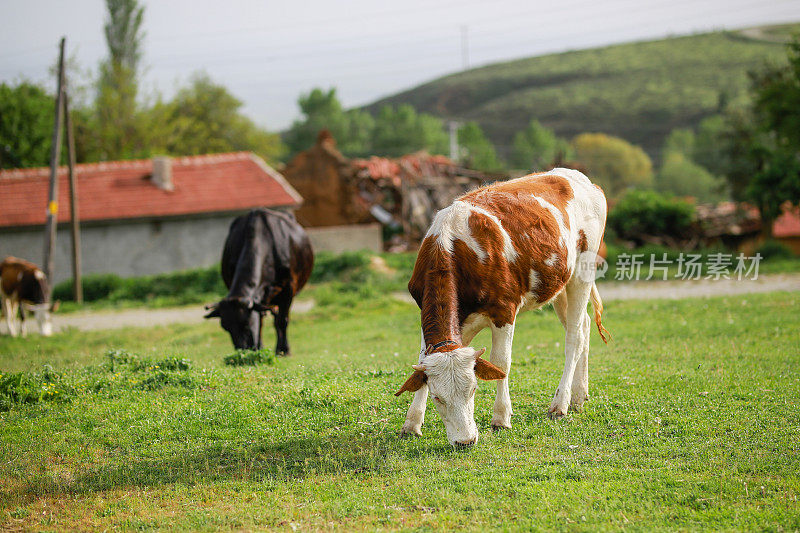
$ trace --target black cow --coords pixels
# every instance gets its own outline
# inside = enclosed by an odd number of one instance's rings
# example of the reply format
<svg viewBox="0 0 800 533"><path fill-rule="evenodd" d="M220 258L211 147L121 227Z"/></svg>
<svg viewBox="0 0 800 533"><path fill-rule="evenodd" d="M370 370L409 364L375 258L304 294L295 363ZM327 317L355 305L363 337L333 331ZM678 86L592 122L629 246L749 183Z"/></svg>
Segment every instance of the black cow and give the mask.
<svg viewBox="0 0 800 533"><path fill-rule="evenodd" d="M235 349L258 349L262 347L261 333L264 314L269 310L273 315L277 339L276 354L290 355L286 332L289 319L289 310L293 299L309 279L313 266L314 258L310 242L305 232L293 216L261 208L236 218L231 225L225 244L221 262L222 277L229 290L228 295L218 303L206 308L211 310L205 318L220 317L222 327L230 333Z"/></svg>

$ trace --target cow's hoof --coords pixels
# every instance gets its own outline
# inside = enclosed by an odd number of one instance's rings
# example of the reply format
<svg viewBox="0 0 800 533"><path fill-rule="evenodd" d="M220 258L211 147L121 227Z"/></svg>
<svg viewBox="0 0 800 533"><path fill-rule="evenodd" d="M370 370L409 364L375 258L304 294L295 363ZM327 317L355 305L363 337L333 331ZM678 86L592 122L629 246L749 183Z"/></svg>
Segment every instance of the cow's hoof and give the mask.
<svg viewBox="0 0 800 533"><path fill-rule="evenodd" d="M399 437L405 439L405 438L422 437L421 428L406 427L404 426L399 433Z"/></svg>
<svg viewBox="0 0 800 533"><path fill-rule="evenodd" d="M556 404L552 404L548 411L548 417L551 419L559 419L563 417L567 414L567 407Z"/></svg>
<svg viewBox="0 0 800 533"><path fill-rule="evenodd" d="M570 405L570 409L574 411L578 412L582 411L584 403L588 400L588 394L573 394L571 400Z"/></svg>
<svg viewBox="0 0 800 533"><path fill-rule="evenodd" d="M505 429L510 429L511 427L510 415L503 415L495 414L492 418L490 423L493 431L497 431Z"/></svg>

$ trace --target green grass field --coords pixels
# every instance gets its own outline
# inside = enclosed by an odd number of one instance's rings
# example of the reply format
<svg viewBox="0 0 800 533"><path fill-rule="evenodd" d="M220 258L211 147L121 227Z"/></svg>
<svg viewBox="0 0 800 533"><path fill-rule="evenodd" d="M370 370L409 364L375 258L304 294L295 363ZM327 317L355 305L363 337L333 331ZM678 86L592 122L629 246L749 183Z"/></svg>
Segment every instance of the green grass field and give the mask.
<svg viewBox="0 0 800 533"><path fill-rule="evenodd" d="M766 62L777 63L785 61L785 45L774 40L786 39L800 30L799 24L763 28L766 40L748 38L740 32L731 31L676 37L655 41L629 43L593 49L573 51L492 64L449 75L385 98L366 107L375 113L382 105L409 103L419 111L446 118L477 121L502 155L508 156L511 151L513 136L535 118L561 135L570 138L582 132L603 132L618 136L643 147L651 156L657 156L667 135L674 128L695 126L704 118L719 111L720 93L729 101L740 103L747 100L748 72L763 68Z"/></svg>
<svg viewBox="0 0 800 533"><path fill-rule="evenodd" d="M257 529L434 530L498 528L512 530L795 530L800 528L800 371L800 293L778 293L731 298L608 303L604 319L615 340L606 347L593 335L589 400L583 412L553 422L544 416L563 366L563 333L552 311L523 314L518 322L511 379L514 429L495 434L488 430L494 387L480 385L475 410L482 440L469 451L455 451L447 444L443 425L431 407L420 439L400 440L397 435L411 398L392 396L414 363L418 344L418 313L414 307L384 297L347 306L324 306L295 319L289 329L295 355L269 366L227 368L221 358L232 351L228 338L216 323L81 333L72 330L49 338L0 339L0 382L19 371L43 389L40 403L8 404L0 416L0 529L65 530L79 529L178 530ZM123 364L118 350L114 369L106 353L110 348L138 354L141 365ZM192 361L189 370L154 366L183 358ZM484 331L474 344L487 346L490 337Z"/></svg>

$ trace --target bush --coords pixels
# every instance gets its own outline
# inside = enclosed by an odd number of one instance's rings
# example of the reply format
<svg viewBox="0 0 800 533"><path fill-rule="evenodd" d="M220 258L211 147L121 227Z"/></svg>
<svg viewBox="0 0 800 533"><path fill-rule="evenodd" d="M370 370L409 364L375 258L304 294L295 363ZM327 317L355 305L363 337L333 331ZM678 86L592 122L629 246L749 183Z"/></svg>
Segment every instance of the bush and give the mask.
<svg viewBox="0 0 800 533"><path fill-rule="evenodd" d="M638 191L634 190L627 193L608 214L608 224L620 238L633 241L639 244L645 243L644 237L649 236L679 238L684 237L692 224L694 209L691 204L651 191Z"/></svg>
<svg viewBox="0 0 800 533"><path fill-rule="evenodd" d="M225 294L227 291L222 280L219 265L214 267L195 269L140 277L122 278L114 274L91 274L83 277L84 301L91 302L106 299L114 301L149 301L159 298L173 299L175 303L195 303L201 301L209 294ZM69 280L55 285L52 298L68 301L73 299L73 281Z"/></svg>
<svg viewBox="0 0 800 533"><path fill-rule="evenodd" d="M234 353L224 357L224 363L229 366L254 366L262 364L266 364L270 365L274 364L276 359L271 350L265 349L259 350L238 350Z"/></svg>
<svg viewBox="0 0 800 533"><path fill-rule="evenodd" d="M774 259L790 259L794 257L792 250L784 244L775 240L767 240L757 248L756 253L760 254L763 260Z"/></svg>
<svg viewBox="0 0 800 533"><path fill-rule="evenodd" d="M366 251L357 251L355 252L346 252L339 254L334 254L330 252L321 252L316 255L314 267L310 279L311 283L318 283L342 278L348 274L352 275L356 271L365 269L370 263L371 254Z"/></svg>
<svg viewBox="0 0 800 533"><path fill-rule="evenodd" d="M84 300L88 302L95 301L108 298L110 295L121 287L123 283L123 279L119 276L115 274L90 274L82 278L82 283L84 296ZM70 301L74 299L73 284L73 280L69 279L56 285L53 290L53 300L59 300Z"/></svg>

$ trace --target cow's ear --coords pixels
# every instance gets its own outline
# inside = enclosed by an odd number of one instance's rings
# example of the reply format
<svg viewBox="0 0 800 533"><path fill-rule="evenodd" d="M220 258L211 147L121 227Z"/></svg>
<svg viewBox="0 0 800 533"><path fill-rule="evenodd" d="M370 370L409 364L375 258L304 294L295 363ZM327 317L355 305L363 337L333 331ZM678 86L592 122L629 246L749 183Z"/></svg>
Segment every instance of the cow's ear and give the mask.
<svg viewBox="0 0 800 533"><path fill-rule="evenodd" d="M415 370L401 387L395 394L395 396L400 396L404 391L415 392L421 388L427 381L427 376L424 371L424 367L421 369L417 369L420 365L415 365Z"/></svg>
<svg viewBox="0 0 800 533"><path fill-rule="evenodd" d="M216 304L209 304L205 306L205 310L210 310L210 312L203 317L207 319L210 318L218 317L220 316L218 307L218 303Z"/></svg>
<svg viewBox="0 0 800 533"><path fill-rule="evenodd" d="M493 380L500 380L506 378L506 373L498 367L482 358L476 358L475 370L476 376L480 379L488 381Z"/></svg>

